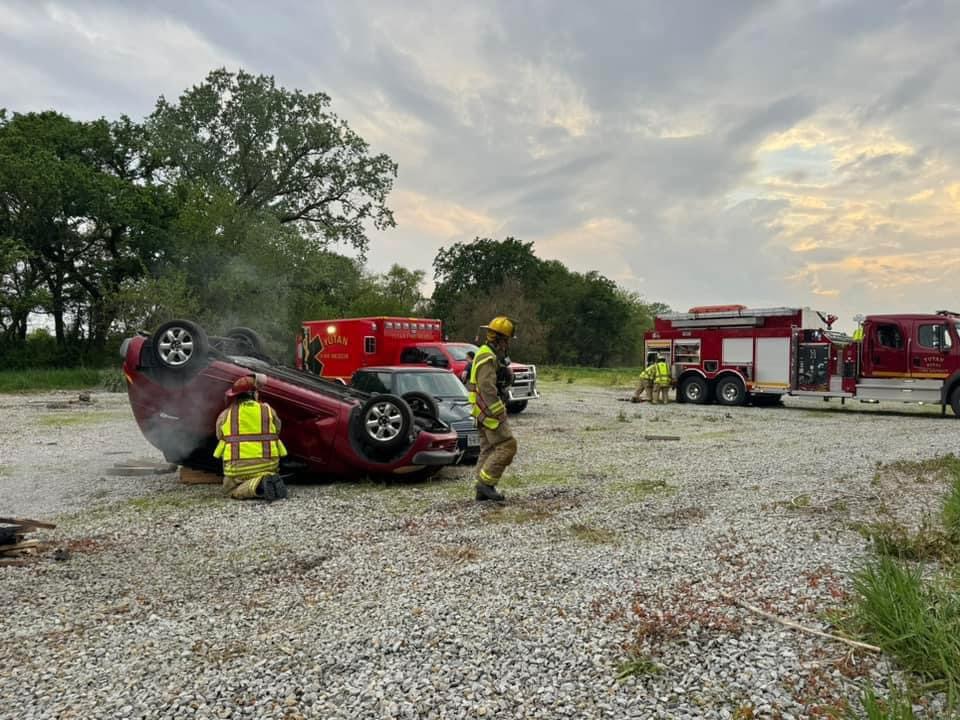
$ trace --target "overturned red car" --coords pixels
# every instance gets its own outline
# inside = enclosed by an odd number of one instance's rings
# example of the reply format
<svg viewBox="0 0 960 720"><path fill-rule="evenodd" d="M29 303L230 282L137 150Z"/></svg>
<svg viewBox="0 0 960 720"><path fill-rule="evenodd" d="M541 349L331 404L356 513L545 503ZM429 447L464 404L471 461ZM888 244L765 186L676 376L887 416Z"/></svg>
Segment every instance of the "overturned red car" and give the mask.
<svg viewBox="0 0 960 720"><path fill-rule="evenodd" d="M244 327L228 331L224 337L209 337L199 325L182 319L163 324L154 334L141 333L124 341L121 351L129 398L137 422L146 439L163 453L168 461L196 468L217 469L212 453L216 444L215 421L224 404L224 394L237 378L257 372L268 378L259 395L275 409L282 422L281 438L289 451L281 471L318 475L348 476L401 474L428 475L458 460L458 434L436 416L436 404L424 402L412 392L408 398L387 394L373 395L276 363L264 354L262 341L256 333Z"/></svg>

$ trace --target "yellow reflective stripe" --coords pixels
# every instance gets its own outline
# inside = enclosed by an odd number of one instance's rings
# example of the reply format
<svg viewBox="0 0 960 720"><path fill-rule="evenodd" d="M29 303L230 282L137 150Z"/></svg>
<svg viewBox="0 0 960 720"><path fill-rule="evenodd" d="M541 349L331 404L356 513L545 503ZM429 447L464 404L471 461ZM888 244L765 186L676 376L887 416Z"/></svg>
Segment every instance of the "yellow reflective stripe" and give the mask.
<svg viewBox="0 0 960 720"><path fill-rule="evenodd" d="M497 416L501 414L505 411L505 407L502 401L498 400L489 407L489 411L491 415Z"/></svg>
<svg viewBox="0 0 960 720"><path fill-rule="evenodd" d="M495 478L484 470L482 468L479 473L481 479L487 481L486 484L493 485L497 482L498 478Z"/></svg>
<svg viewBox="0 0 960 720"><path fill-rule="evenodd" d="M482 420L482 424L488 429L495 430L499 427L500 421L492 417L486 417Z"/></svg>

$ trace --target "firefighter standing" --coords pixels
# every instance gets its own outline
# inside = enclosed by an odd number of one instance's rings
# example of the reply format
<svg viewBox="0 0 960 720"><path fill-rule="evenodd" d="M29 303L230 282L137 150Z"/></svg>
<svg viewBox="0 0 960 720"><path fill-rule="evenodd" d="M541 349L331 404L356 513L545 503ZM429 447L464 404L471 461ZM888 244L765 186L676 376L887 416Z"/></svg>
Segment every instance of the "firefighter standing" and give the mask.
<svg viewBox="0 0 960 720"><path fill-rule="evenodd" d="M654 368L653 379L655 403L668 403L668 393L672 382L671 378L670 369L667 363L664 355L660 355L656 363L652 367Z"/></svg>
<svg viewBox="0 0 960 720"><path fill-rule="evenodd" d="M498 394L497 379L499 366L507 354L510 340L515 334L514 322L505 316L497 316L488 325L481 328L486 331L486 341L476 352L468 380L469 400L471 404L471 413L477 420L480 437L480 453L477 466L476 500L481 501L493 500L502 501L505 497L495 489L506 467L510 465L517 451L517 443L507 422L506 407Z"/></svg>
<svg viewBox="0 0 960 720"><path fill-rule="evenodd" d="M280 458L286 455L287 451L279 437L281 425L279 418L269 404L259 401L258 391L267 381L263 374L240 377L225 395L227 407L218 417L216 431L219 442L214 452L214 457L223 459L223 488L233 499L261 499L272 500L287 498L287 488L278 474Z"/></svg>

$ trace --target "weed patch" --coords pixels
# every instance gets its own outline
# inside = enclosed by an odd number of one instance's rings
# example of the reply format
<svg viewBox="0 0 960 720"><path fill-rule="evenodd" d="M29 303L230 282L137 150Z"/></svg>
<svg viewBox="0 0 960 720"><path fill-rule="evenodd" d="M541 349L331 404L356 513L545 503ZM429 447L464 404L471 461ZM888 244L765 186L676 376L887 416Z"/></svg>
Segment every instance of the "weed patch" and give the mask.
<svg viewBox="0 0 960 720"><path fill-rule="evenodd" d="M116 416L108 412L85 412L77 414L52 414L40 416L36 422L42 427L72 427L94 425L104 422Z"/></svg>
<svg viewBox="0 0 960 720"><path fill-rule="evenodd" d="M594 527L584 524L574 524L570 529L573 534L577 539L589 544L599 545L602 544L615 544L617 541L617 534L613 531L602 528Z"/></svg>
<svg viewBox="0 0 960 720"><path fill-rule="evenodd" d="M0 393L35 392L41 392L53 390L77 390L90 389L96 387L100 384L100 370L90 368L73 368L65 369L7 370L0 373Z"/></svg>
<svg viewBox="0 0 960 720"><path fill-rule="evenodd" d="M661 670L660 666L658 665L648 657L640 653L633 653L624 661L617 666L616 673L617 680L624 680L631 677L638 676L648 676L658 674Z"/></svg>
<svg viewBox="0 0 960 720"><path fill-rule="evenodd" d="M652 496L663 495L668 495L676 492L676 488L670 485L664 480L645 480L641 481L615 483L612 489L628 497L630 502L638 502Z"/></svg>
<svg viewBox="0 0 960 720"><path fill-rule="evenodd" d="M188 496L172 493L133 499L127 502L128 506L140 512L162 512L170 510L222 505L227 503L229 498L219 495L206 495Z"/></svg>
<svg viewBox="0 0 960 720"><path fill-rule="evenodd" d="M872 544L872 548L878 555L912 561L924 561L937 560L950 563L960 560L960 548L952 536L941 528L934 526L927 517L916 530L911 530L899 523L891 520L869 523L856 523L852 527Z"/></svg>

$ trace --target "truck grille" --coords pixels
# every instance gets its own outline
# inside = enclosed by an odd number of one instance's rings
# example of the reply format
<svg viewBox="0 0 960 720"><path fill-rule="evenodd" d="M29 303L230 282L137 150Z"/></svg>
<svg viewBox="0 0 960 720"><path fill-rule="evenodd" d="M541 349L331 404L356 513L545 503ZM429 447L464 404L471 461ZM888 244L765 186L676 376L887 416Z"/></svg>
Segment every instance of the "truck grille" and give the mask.
<svg viewBox="0 0 960 720"><path fill-rule="evenodd" d="M536 367L530 364L526 369L514 371L514 381L509 390L510 400L514 401L530 399L539 397L536 387Z"/></svg>
<svg viewBox="0 0 960 720"><path fill-rule="evenodd" d="M473 432L476 428L476 421L472 418L468 418L451 423L451 428L459 434L463 434Z"/></svg>

